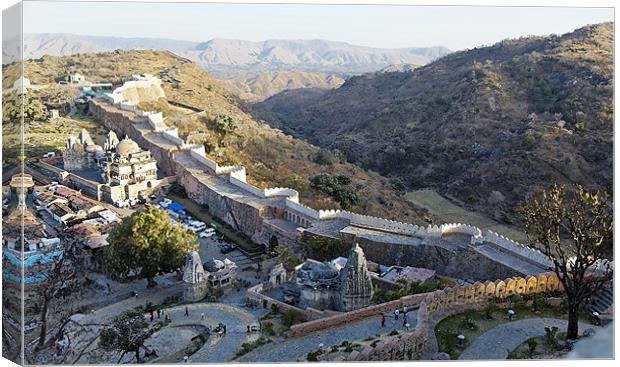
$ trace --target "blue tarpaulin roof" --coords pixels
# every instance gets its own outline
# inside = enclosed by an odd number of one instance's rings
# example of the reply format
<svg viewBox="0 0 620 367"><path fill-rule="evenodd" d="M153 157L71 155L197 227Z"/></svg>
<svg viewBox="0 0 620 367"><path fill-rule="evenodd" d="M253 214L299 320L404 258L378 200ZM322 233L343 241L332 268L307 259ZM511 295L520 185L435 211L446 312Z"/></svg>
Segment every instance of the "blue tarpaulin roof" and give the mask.
<svg viewBox="0 0 620 367"><path fill-rule="evenodd" d="M186 209L184 206L178 203L174 202L170 203L172 204L169 204L168 208L176 212L185 211Z"/></svg>
<svg viewBox="0 0 620 367"><path fill-rule="evenodd" d="M43 265L51 263L64 254L62 250L57 251L50 252L44 253L37 253L28 257L24 259L23 264L23 268L29 268L35 265L39 264L43 264ZM20 267L22 266L21 259L16 255L11 252L7 251L3 251L3 257L7 259L13 266Z"/></svg>

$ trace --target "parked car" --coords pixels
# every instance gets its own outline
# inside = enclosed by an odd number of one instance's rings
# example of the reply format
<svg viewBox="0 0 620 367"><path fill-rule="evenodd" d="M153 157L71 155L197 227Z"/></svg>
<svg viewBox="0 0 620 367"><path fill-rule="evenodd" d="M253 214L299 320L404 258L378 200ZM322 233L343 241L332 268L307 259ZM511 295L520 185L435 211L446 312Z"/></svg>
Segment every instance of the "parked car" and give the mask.
<svg viewBox="0 0 620 367"><path fill-rule="evenodd" d="M216 231L212 228L208 228L201 232L200 231L199 237L202 238L208 238L214 236L215 232Z"/></svg>
<svg viewBox="0 0 620 367"><path fill-rule="evenodd" d="M226 254L231 252L235 250L236 247L233 245L225 243L220 246L220 251L222 254Z"/></svg>

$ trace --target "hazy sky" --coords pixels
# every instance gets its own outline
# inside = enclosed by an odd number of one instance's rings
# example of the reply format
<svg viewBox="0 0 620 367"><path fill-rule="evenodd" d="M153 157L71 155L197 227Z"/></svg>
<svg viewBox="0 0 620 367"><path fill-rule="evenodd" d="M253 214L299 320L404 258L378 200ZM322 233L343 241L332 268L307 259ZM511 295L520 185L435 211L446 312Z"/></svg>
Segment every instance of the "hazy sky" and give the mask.
<svg viewBox="0 0 620 367"><path fill-rule="evenodd" d="M48 2L28 1L24 3L24 33L69 33L106 36L168 38L195 41L206 41L213 38L226 38L259 41L269 39L325 39L367 46L388 48L441 45L456 50L494 43L503 39L529 35L563 34L587 24L613 20L613 8L491 7L332 5L274 5L174 3Z"/></svg>

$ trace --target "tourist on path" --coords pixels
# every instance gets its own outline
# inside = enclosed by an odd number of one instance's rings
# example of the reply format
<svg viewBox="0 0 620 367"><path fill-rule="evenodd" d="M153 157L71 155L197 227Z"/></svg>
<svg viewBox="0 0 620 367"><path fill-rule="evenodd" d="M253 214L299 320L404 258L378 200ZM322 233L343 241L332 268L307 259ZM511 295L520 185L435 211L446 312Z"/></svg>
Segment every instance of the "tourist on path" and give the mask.
<svg viewBox="0 0 620 367"><path fill-rule="evenodd" d="M185 308L185 317L189 317L189 311L187 305Z"/></svg>
<svg viewBox="0 0 620 367"><path fill-rule="evenodd" d="M204 320L205 315L203 311L201 314L201 320Z"/></svg>
<svg viewBox="0 0 620 367"><path fill-rule="evenodd" d="M385 314L382 314L381 325L381 327L384 327L385 325L386 319Z"/></svg>
<svg viewBox="0 0 620 367"><path fill-rule="evenodd" d="M397 308L394 312L395 321L396 320L400 319L399 318L399 311Z"/></svg>
<svg viewBox="0 0 620 367"><path fill-rule="evenodd" d="M403 318L403 326L404 326L408 323L407 321L407 317L406 314Z"/></svg>
<svg viewBox="0 0 620 367"><path fill-rule="evenodd" d="M406 317L408 310L407 306L404 306L403 309L403 313L405 317Z"/></svg>
<svg viewBox="0 0 620 367"><path fill-rule="evenodd" d="M157 311L157 318L160 319L161 315L161 311L159 308Z"/></svg>

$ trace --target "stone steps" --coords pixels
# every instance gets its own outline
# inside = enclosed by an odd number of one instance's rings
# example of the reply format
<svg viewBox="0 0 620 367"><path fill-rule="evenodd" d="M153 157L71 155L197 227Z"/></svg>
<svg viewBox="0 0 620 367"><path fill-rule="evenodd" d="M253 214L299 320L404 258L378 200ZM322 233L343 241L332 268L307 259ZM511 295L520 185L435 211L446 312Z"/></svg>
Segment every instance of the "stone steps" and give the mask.
<svg viewBox="0 0 620 367"><path fill-rule="evenodd" d="M593 296L591 299L590 307L588 308L590 312L596 312L602 315L603 314L607 313L609 309L613 306L613 288L604 288Z"/></svg>

